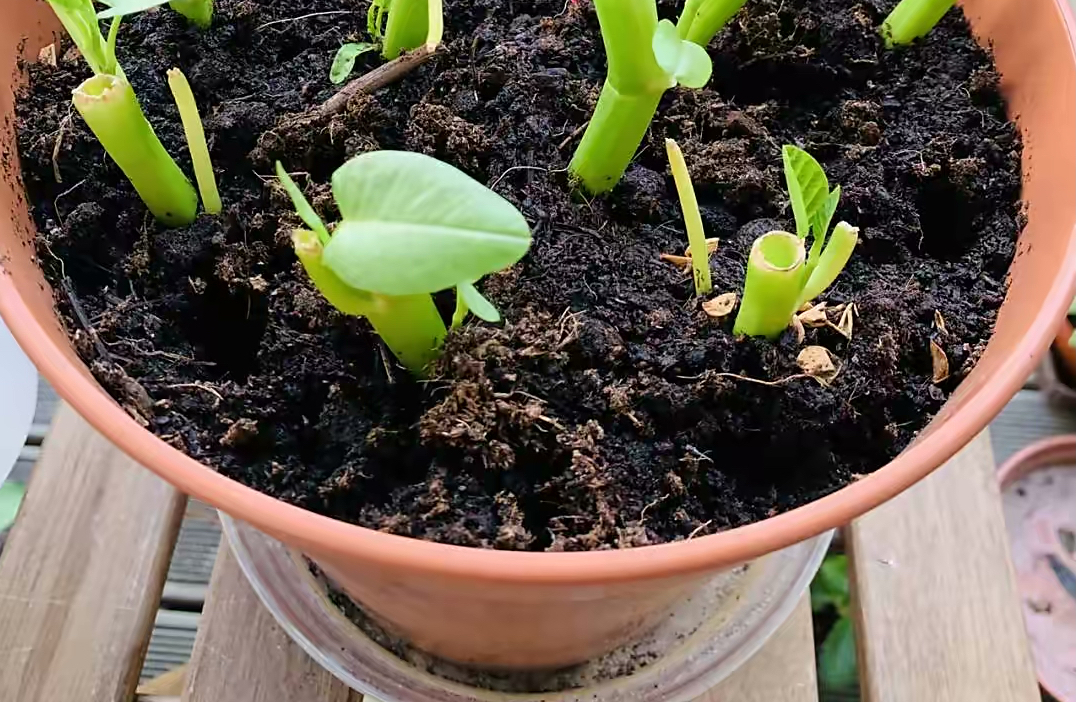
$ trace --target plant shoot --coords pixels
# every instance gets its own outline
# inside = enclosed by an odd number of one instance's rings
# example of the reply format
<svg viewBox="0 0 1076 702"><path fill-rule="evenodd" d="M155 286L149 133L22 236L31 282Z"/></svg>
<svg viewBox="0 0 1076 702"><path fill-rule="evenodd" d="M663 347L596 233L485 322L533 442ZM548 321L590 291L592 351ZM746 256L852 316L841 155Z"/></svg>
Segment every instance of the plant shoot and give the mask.
<svg viewBox="0 0 1076 702"><path fill-rule="evenodd" d="M175 68L168 71L168 82L179 112L184 129L195 173L196 180L204 208L208 214L215 215L221 212L222 206L211 159L202 123L192 89L187 79L180 69Z"/></svg>
<svg viewBox="0 0 1076 702"><path fill-rule="evenodd" d="M691 254L691 261L695 291L698 297L711 293L712 287L708 246L696 196L686 162L678 145L673 139L666 139L666 149L684 217Z"/></svg>
<svg viewBox="0 0 1076 702"><path fill-rule="evenodd" d="M725 25L745 4L747 0L688 0L676 26L681 38L705 47Z"/></svg>
<svg viewBox="0 0 1076 702"><path fill-rule="evenodd" d="M472 282L516 263L530 247L530 229L524 217L510 203L455 168L430 157L412 152L378 151L354 157L333 173L332 190L342 218L331 234L279 163L276 172L309 230L297 230L293 235L294 248L312 281L332 305L345 314L365 317L401 364L420 377L438 354L447 330L430 294L456 287L458 298L453 325L461 324L469 311L488 321L499 321L497 310L476 289Z"/></svg>
<svg viewBox="0 0 1076 702"><path fill-rule="evenodd" d="M147 120L133 91L117 61L115 48L121 18L117 16L112 21L107 39L102 35L92 0L49 0L50 5L95 75L73 90L73 105L109 155L130 181L155 218L168 226L181 226L194 221L197 211L198 197L193 187L163 146Z"/></svg>
<svg viewBox="0 0 1076 702"><path fill-rule="evenodd" d="M954 4L954 0L902 0L887 17L881 26L880 31L888 47L908 44L917 39L925 36L931 31Z"/></svg>
<svg viewBox="0 0 1076 702"><path fill-rule="evenodd" d="M700 88L708 82L712 69L711 61L703 48L697 44L683 39L674 24L666 19L659 23L655 0L594 0L600 24L608 62L607 76L593 115L569 167L571 175L588 193L597 194L607 192L619 182L643 139L665 91L679 84L691 88Z"/></svg>
<svg viewBox="0 0 1076 702"><path fill-rule="evenodd" d="M432 50L440 44L443 31L443 15L442 0L373 0L367 15L367 26L369 34L381 44L383 57L390 60L398 57L402 53L425 45Z"/></svg>
<svg viewBox="0 0 1076 702"><path fill-rule="evenodd" d="M814 158L800 148L786 145L782 150L786 183L796 225L796 234L778 231L769 232L754 242L749 256L743 297L733 330L738 334L776 338L787 327L799 306L823 292L832 284L849 260L858 240L858 229L845 222L839 222L828 237L829 228L840 198L839 186L831 191L824 171ZM813 237L810 253L806 252L805 241L808 236Z"/></svg>
<svg viewBox="0 0 1076 702"><path fill-rule="evenodd" d="M98 0L110 8L97 14L99 19L104 19L129 15L145 11L152 8L168 4L172 10L182 15L195 25L205 30L211 25L213 13L213 0Z"/></svg>

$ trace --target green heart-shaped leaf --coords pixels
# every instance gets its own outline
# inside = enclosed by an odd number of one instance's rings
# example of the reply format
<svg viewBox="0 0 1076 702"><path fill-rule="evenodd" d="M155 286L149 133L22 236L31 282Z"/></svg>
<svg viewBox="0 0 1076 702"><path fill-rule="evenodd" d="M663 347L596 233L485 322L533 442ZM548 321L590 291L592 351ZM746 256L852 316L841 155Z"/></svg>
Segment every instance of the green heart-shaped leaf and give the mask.
<svg viewBox="0 0 1076 702"><path fill-rule="evenodd" d="M335 56L330 69L330 81L335 84L340 84L352 73L357 57L362 54L376 49L378 45L368 42L350 43L342 45Z"/></svg>
<svg viewBox="0 0 1076 702"><path fill-rule="evenodd" d="M332 181L334 195L343 219L325 249L322 261L350 286L388 296L430 293L454 287L461 281L472 281L512 265L526 253L531 243L530 229L524 217L512 204L454 167L422 154L396 151L378 151L356 156L335 172Z"/></svg>
<svg viewBox="0 0 1076 702"><path fill-rule="evenodd" d="M678 84L691 88L702 88L709 80L712 73L712 62L704 48L690 41L681 39L676 27L670 20L662 20L658 25L652 40L652 48L657 63L670 77L671 86Z"/></svg>
<svg viewBox="0 0 1076 702"><path fill-rule="evenodd" d="M796 224L797 234L801 239L806 237L818 211L824 208L830 195L828 180L824 171L818 162L808 152L791 145L784 145L782 151L785 178Z"/></svg>

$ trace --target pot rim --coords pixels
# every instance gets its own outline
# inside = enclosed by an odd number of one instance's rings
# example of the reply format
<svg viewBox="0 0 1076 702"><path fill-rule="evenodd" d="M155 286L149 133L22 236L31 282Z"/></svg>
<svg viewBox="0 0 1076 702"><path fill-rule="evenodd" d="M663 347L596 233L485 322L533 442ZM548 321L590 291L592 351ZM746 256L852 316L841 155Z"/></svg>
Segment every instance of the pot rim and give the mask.
<svg viewBox="0 0 1076 702"><path fill-rule="evenodd" d="M1057 322L1076 294L1076 227L1070 234L1063 274L1058 276L1024 338L959 413L947 418L881 469L825 497L763 521L691 540L620 550L562 553L500 551L448 545L383 533L323 516L272 498L215 472L157 438L128 415L53 342L18 293L10 277L0 270L0 313L23 349L64 400L121 450L180 489L268 533L283 536L317 556L357 559L380 566L405 569L419 575L492 582L565 585L641 580L700 572L745 562L842 525L904 491L954 455L987 425L1021 386L1046 351L1057 330ZM1076 64L1076 24L1066 0L1053 0L1054 11L1067 30L1070 59Z"/></svg>

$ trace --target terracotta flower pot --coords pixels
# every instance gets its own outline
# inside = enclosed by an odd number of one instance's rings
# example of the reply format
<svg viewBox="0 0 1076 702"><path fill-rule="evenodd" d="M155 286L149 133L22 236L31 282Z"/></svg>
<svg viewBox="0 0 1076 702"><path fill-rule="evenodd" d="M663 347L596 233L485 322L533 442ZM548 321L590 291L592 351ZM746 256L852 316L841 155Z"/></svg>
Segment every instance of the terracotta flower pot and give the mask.
<svg viewBox="0 0 1076 702"><path fill-rule="evenodd" d="M1076 570L1076 555L1073 551L1072 535L1076 532L1076 516L1072 508L1076 493L1076 434L1045 439L1025 448L1008 460L999 472L1005 515L1027 628L1040 684L1059 702L1076 702L1076 595L1072 594L1062 579Z"/></svg>
<svg viewBox="0 0 1076 702"><path fill-rule="evenodd" d="M1011 109L1024 133L1024 197L1028 203L1028 220L1011 273L1011 286L993 337L978 366L920 437L888 466L834 494L774 518L723 533L661 546L586 553L533 553L470 549L413 540L360 528L290 506L230 480L173 449L139 426L100 388L72 348L53 310L53 299L34 259L34 226L28 213L14 155L12 92L19 52L33 57L57 28L44 1L12 0L0 27L0 153L4 154L0 198L0 311L19 342L63 398L120 448L171 483L309 555L358 600L424 648L454 659L506 666L551 666L585 659L648 627L675 601L717 571L805 539L842 524L889 499L930 473L980 432L1021 385L1047 347L1076 284L1076 56L1073 21L1065 0L967 0L965 7L980 39L993 47Z"/></svg>

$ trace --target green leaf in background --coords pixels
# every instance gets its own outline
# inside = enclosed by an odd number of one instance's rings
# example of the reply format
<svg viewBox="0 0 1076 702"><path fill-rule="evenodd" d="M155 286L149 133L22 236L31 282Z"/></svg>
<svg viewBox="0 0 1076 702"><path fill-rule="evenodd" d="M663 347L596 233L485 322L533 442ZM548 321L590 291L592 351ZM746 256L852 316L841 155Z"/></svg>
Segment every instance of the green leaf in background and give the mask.
<svg viewBox="0 0 1076 702"><path fill-rule="evenodd" d="M831 197L827 176L819 163L806 151L791 145L785 145L782 150L785 179L796 224L796 232L800 239L804 239L810 231L812 225L819 219L818 213L827 208L827 203ZM819 236L824 237L826 232L822 232Z"/></svg>
<svg viewBox="0 0 1076 702"><path fill-rule="evenodd" d="M0 486L0 531L2 531L10 526L14 521L25 492L25 488L22 483L9 482Z"/></svg>
<svg viewBox="0 0 1076 702"><path fill-rule="evenodd" d="M377 44L366 42L348 43L341 46L334 58L330 70L330 81L334 84L342 84L353 71L356 60L360 55L377 49Z"/></svg>
<svg viewBox="0 0 1076 702"><path fill-rule="evenodd" d="M331 185L342 219L324 250L323 263L352 288L393 296L430 293L455 287L462 281L472 281L515 264L530 249L531 237L528 222L512 204L455 167L419 153L396 151L375 151L352 158L334 173Z"/></svg>
<svg viewBox="0 0 1076 702"><path fill-rule="evenodd" d="M702 88L709 80L712 73L712 62L704 48L693 42L681 39L676 26L668 20L662 20L658 25L652 40L652 47L657 63L669 76L674 83L690 88Z"/></svg>
<svg viewBox="0 0 1076 702"><path fill-rule="evenodd" d="M845 555L829 555L824 561L813 581L810 589L812 609L816 614L822 612L827 606L834 607L840 616L847 612L850 601L847 558Z"/></svg>
<svg viewBox="0 0 1076 702"><path fill-rule="evenodd" d="M845 615L836 622L820 648L818 664L819 676L819 684L824 696L829 692L838 692L855 690L858 685L855 642L851 619Z"/></svg>

